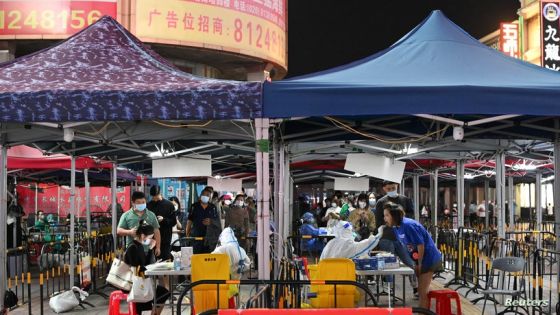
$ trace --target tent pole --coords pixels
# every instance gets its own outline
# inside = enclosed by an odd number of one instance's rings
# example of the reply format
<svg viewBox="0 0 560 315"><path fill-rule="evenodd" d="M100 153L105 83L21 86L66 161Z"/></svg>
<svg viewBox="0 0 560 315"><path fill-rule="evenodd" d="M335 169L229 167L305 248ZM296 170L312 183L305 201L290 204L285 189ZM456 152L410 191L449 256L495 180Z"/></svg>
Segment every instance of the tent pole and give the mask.
<svg viewBox="0 0 560 315"><path fill-rule="evenodd" d="M484 196L485 218L485 228L488 233L489 230L489 207L490 191L489 180L487 179L485 179L484 184Z"/></svg>
<svg viewBox="0 0 560 315"><path fill-rule="evenodd" d="M405 183L406 179L403 175L403 178L401 180L399 192L401 196L405 196Z"/></svg>
<svg viewBox="0 0 560 315"><path fill-rule="evenodd" d="M259 279L270 279L270 228L269 224L270 218L269 210L270 206L269 163L269 119L260 118L255 119L256 137L257 184L258 228L258 240L257 238L258 250L259 269L258 271Z"/></svg>
<svg viewBox="0 0 560 315"><path fill-rule="evenodd" d="M280 144L278 138L278 134L276 128L273 127L273 177L274 183L273 208L274 214L273 212L274 220L278 227L277 235L273 239L275 240L273 249L276 257L279 255L282 244L282 235L283 223L281 219L280 202L281 189L280 170L280 164L281 164L279 152L280 150ZM274 260L273 270L273 274L277 273L279 266L278 260Z"/></svg>
<svg viewBox="0 0 560 315"><path fill-rule="evenodd" d="M464 188L464 160L458 160L456 166L457 167L456 174L456 180L457 182L456 187L457 191L456 193L457 203L458 227L464 227L464 206L465 202L464 193L465 193Z"/></svg>
<svg viewBox="0 0 560 315"><path fill-rule="evenodd" d="M7 229L5 228L7 225L7 147L2 144L0 160L0 170L1 174L0 183L0 226L4 228L0 228L0 237L3 241L0 241L0 283L3 287L0 287L0 302L2 306L0 310L4 309L5 288L7 288L7 252L6 254L7 246Z"/></svg>
<svg viewBox="0 0 560 315"><path fill-rule="evenodd" d="M35 186L35 218L37 218L38 212L38 184L36 181Z"/></svg>
<svg viewBox="0 0 560 315"><path fill-rule="evenodd" d="M280 253L283 253L283 244L285 239L287 235L285 232L287 223L285 215L286 209L285 205L286 185L286 181L284 176L285 172L286 165L285 160L285 149L283 143L280 145L279 158L279 170L278 174L279 178L278 213L279 222L278 227L279 238L278 236L277 250L276 254L280 257Z"/></svg>
<svg viewBox="0 0 560 315"><path fill-rule="evenodd" d="M434 227L438 227L438 199L439 195L438 190L438 183L439 169L434 170L433 181L433 196L434 204L432 212L433 214L433 219ZM438 233L436 231L435 236L435 243L437 244Z"/></svg>
<svg viewBox="0 0 560 315"><path fill-rule="evenodd" d="M263 259L263 235L264 237L263 228L262 214L263 210L262 199L263 179L262 168L262 154L261 150L256 150L256 191L257 213L257 246L258 268L258 275L259 279L264 279L264 274L263 260L266 260L266 258ZM260 144L258 143L262 138L262 120L258 118L255 119L256 139L256 148Z"/></svg>
<svg viewBox="0 0 560 315"><path fill-rule="evenodd" d="M515 215L514 202L515 198L514 197L515 193L514 184L514 180L513 176L509 176L508 179L508 206L510 215L509 216L509 230L511 231L515 231Z"/></svg>
<svg viewBox="0 0 560 315"><path fill-rule="evenodd" d="M84 169L83 173L84 175L85 196L86 216L86 225L88 238L91 238L91 218L90 197L90 185L89 181L88 174L89 169ZM88 241L88 252L91 256L92 253L91 248L91 242Z"/></svg>
<svg viewBox="0 0 560 315"><path fill-rule="evenodd" d="M498 227L498 237L505 238L505 231L504 227L505 223L505 194L505 155L503 151L499 151L497 155L496 160L496 178L495 176L496 184L496 204L494 208L494 212L497 213Z"/></svg>
<svg viewBox="0 0 560 315"><path fill-rule="evenodd" d="M420 206L419 195L419 174L415 173L413 176L413 192L414 212L415 220L420 222L420 209L419 204Z"/></svg>
<svg viewBox="0 0 560 315"><path fill-rule="evenodd" d="M290 215L292 212L290 207L291 203L292 188L293 184L290 174L290 163L288 154L285 147L283 147L282 151L284 167L283 177L284 181L284 193L283 200L284 206L283 210L284 224L284 238L291 234L291 217ZM321 203L322 201L322 195L321 197Z"/></svg>
<svg viewBox="0 0 560 315"><path fill-rule="evenodd" d="M71 179L70 202L70 268L69 272L70 278L70 286L74 286L75 269L76 265L76 261L75 240L75 211L76 213L75 204L75 183L76 163L76 159L73 154L71 157Z"/></svg>
<svg viewBox="0 0 560 315"><path fill-rule="evenodd" d="M556 244L556 251L560 251L560 138L557 136L554 142L554 170L553 193L553 199L555 222ZM558 121L555 122L555 128L558 124ZM560 272L560 266L559 268L559 274Z"/></svg>
<svg viewBox="0 0 560 315"><path fill-rule="evenodd" d="M114 251L118 250L117 249L117 218L116 199L117 177L117 167L116 163L113 163L113 166L111 170L111 203L112 225L112 232L114 243L113 241L114 247Z"/></svg>
<svg viewBox="0 0 560 315"><path fill-rule="evenodd" d="M58 197L57 202L57 220L59 223L60 219L60 212L61 200L60 202L61 194L61 189L60 185L57 185L57 193Z"/></svg>
<svg viewBox="0 0 560 315"><path fill-rule="evenodd" d="M539 170L536 171L535 186L535 199L536 217L537 215L536 221L536 225L535 230L537 231L541 231L542 225L542 219L543 215L542 206L542 201L541 199L542 195L541 191L542 183L541 185L542 179L542 172ZM537 237L537 248L541 248L541 237Z"/></svg>

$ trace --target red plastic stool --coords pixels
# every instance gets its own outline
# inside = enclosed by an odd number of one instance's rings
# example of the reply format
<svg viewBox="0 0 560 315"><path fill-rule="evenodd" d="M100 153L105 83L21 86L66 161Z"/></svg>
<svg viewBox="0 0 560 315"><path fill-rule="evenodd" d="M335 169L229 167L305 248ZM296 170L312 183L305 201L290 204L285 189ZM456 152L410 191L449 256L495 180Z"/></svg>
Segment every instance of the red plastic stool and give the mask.
<svg viewBox="0 0 560 315"><path fill-rule="evenodd" d="M457 311L457 315L462 315L460 298L457 292L452 290L433 290L428 293L428 308L431 309L431 300L434 299L436 300L436 313L439 315L453 315L451 311L451 300L454 299L456 303Z"/></svg>
<svg viewBox="0 0 560 315"><path fill-rule="evenodd" d="M129 308L128 313L121 313L120 310L121 301L126 301L128 295L123 293L122 291L113 291L110 295L109 301L108 314L109 315L136 315L136 312L135 303L128 303Z"/></svg>

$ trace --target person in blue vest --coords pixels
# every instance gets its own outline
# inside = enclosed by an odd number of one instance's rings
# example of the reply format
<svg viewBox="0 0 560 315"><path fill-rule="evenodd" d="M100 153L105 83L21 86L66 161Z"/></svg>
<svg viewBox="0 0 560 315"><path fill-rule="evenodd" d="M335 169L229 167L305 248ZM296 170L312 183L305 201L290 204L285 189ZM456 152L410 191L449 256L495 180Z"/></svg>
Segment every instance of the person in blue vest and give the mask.
<svg viewBox="0 0 560 315"><path fill-rule="evenodd" d="M385 223L392 228L398 240L407 250L411 258L416 261L414 268L418 279L419 307L428 308L428 302L427 295L432 279L434 272L439 271L442 267L442 254L437 248L429 232L425 229L423 225L413 219L407 218L401 205L389 202L384 205L383 209Z"/></svg>
<svg viewBox="0 0 560 315"><path fill-rule="evenodd" d="M303 236L307 235L310 236L318 236L322 234L327 234L325 229L322 233L321 229L316 227L316 223L314 215L310 212L306 212L302 217L303 224L300 228L300 235ZM301 249L302 253L320 253L324 247L324 244L322 240L318 238L313 238L309 239L301 239Z"/></svg>

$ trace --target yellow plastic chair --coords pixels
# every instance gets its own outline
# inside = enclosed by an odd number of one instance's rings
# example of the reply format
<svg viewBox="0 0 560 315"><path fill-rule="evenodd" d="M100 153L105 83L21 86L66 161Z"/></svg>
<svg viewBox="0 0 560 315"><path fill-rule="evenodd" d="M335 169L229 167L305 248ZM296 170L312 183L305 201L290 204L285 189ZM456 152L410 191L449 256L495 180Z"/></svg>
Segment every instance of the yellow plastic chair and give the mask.
<svg viewBox="0 0 560 315"><path fill-rule="evenodd" d="M350 259L344 258L332 258L330 259L324 259L319 262L317 272L314 272L315 275L311 276L312 280L343 280L356 281L355 265ZM311 305L315 308L335 308L335 299L334 286L328 285L315 285L311 287L311 291L317 293L317 298L310 299ZM351 308L355 307L355 301L359 294L354 286L346 285L337 285L337 289L336 308Z"/></svg>
<svg viewBox="0 0 560 315"><path fill-rule="evenodd" d="M230 274L229 257L225 254L197 254L192 256L192 272L191 276L192 282L203 280L230 280ZM216 309L218 305L217 301L218 295L215 284L209 284L205 285L198 285L193 288L193 305L196 313L201 313L208 310ZM220 298L219 309L228 309L228 296L229 284L219 285L219 300Z"/></svg>

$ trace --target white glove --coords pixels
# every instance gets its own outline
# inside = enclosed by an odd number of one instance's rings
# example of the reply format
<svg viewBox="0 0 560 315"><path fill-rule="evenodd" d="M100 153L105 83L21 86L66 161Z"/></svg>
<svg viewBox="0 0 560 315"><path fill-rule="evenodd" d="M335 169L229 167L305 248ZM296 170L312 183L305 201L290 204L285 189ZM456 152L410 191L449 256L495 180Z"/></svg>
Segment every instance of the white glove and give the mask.
<svg viewBox="0 0 560 315"><path fill-rule="evenodd" d="M382 235L385 227L387 226L383 225L379 227L378 230L378 235Z"/></svg>

